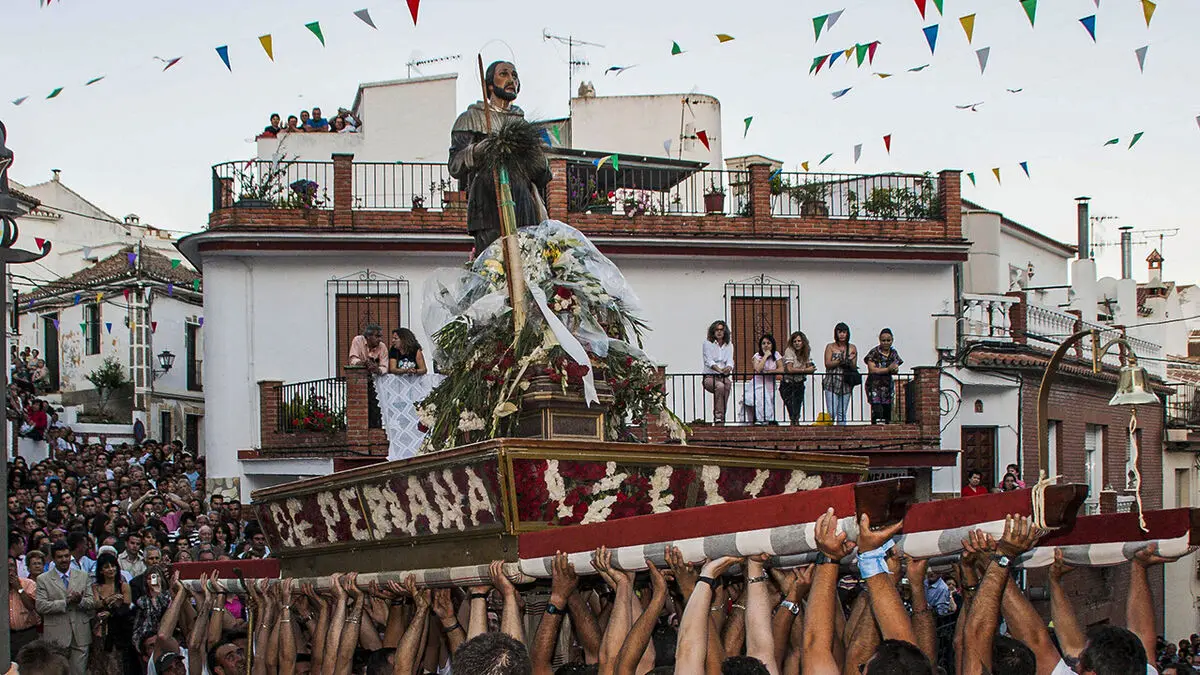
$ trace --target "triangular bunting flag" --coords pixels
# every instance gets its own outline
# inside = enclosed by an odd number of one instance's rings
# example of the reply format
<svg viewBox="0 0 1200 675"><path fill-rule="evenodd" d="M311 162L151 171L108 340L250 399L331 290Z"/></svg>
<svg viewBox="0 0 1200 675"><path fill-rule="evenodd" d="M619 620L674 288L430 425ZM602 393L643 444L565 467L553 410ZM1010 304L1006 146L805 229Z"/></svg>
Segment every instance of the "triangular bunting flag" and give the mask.
<svg viewBox="0 0 1200 675"><path fill-rule="evenodd" d="M128 252L127 257L128 262L131 266L135 264L138 255L134 252Z"/></svg>
<svg viewBox="0 0 1200 675"><path fill-rule="evenodd" d="M964 16L959 19L968 40L969 45L972 42L974 26L976 15L974 14L970 14Z"/></svg>
<svg viewBox="0 0 1200 675"><path fill-rule="evenodd" d="M96 302L98 303L102 301L104 295L103 292L97 292L95 298L96 296Z"/></svg>
<svg viewBox="0 0 1200 675"><path fill-rule="evenodd" d="M924 19L926 15L926 0L915 0L916 5L919 11L922 18Z"/></svg>
<svg viewBox="0 0 1200 675"><path fill-rule="evenodd" d="M57 87L45 98L50 99L55 98L63 91L64 87Z"/></svg>
<svg viewBox="0 0 1200 675"><path fill-rule="evenodd" d="M854 52L856 48L853 47L849 48L844 51L844 55L846 58L848 60Z"/></svg>
<svg viewBox="0 0 1200 675"><path fill-rule="evenodd" d="M707 150L711 150L707 134L705 130L696 130L696 136L701 142Z"/></svg>
<svg viewBox="0 0 1200 675"><path fill-rule="evenodd" d="M82 249L82 257L85 259L91 258L91 248L84 246Z"/></svg>
<svg viewBox="0 0 1200 675"><path fill-rule="evenodd" d="M103 75L101 76L95 77L89 80L85 84L85 86L89 86L94 84L106 78Z"/></svg>
<svg viewBox="0 0 1200 675"><path fill-rule="evenodd" d="M108 334L111 334L112 328L112 323L110 322L106 322L105 324L106 330Z"/></svg>
<svg viewBox="0 0 1200 675"><path fill-rule="evenodd" d="M167 286L167 292L168 296L173 296L173 290L174 288L173 283L168 283Z"/></svg>
<svg viewBox="0 0 1200 675"><path fill-rule="evenodd" d="M939 14L943 14L943 0L933 0L934 3L939 13Z"/></svg>
<svg viewBox="0 0 1200 675"><path fill-rule="evenodd" d="M1156 8L1156 3L1149 0L1142 0L1142 4L1144 16L1147 27L1149 27L1152 17Z"/></svg>
<svg viewBox="0 0 1200 675"><path fill-rule="evenodd" d="M908 69L909 72L919 72L929 67L930 64L924 64L920 66Z"/></svg>
<svg viewBox="0 0 1200 675"><path fill-rule="evenodd" d="M1200 127L1200 115L1198 115L1196 119L1198 127L1199 125Z"/></svg>
<svg viewBox="0 0 1200 675"><path fill-rule="evenodd" d="M878 40L873 42L868 45L868 62L873 65L873 59L876 51L880 43Z"/></svg>
<svg viewBox="0 0 1200 675"><path fill-rule="evenodd" d="M43 238L35 237L35 243L36 247L40 250L42 249L45 241Z"/></svg>
<svg viewBox="0 0 1200 675"><path fill-rule="evenodd" d="M1119 144L1120 140L1119 138L1112 138L1104 143L1105 146L1114 145Z"/></svg>
<svg viewBox="0 0 1200 675"><path fill-rule="evenodd" d="M893 75L890 73L875 73L875 76L879 77L881 79L885 79L890 77Z"/></svg>
<svg viewBox="0 0 1200 675"><path fill-rule="evenodd" d="M829 65L832 69L832 67L837 60L837 59L843 56L844 54L841 50L833 52L829 56Z"/></svg>
<svg viewBox="0 0 1200 675"><path fill-rule="evenodd" d="M559 126L551 126L549 129L555 140L557 142L561 144L561 132Z"/></svg>
<svg viewBox="0 0 1200 675"><path fill-rule="evenodd" d="M892 135L888 134L883 137L884 144L888 154L890 154Z"/></svg>
<svg viewBox="0 0 1200 675"><path fill-rule="evenodd" d="M976 52L981 74L985 72L990 52L990 47L985 47L977 50Z"/></svg>
<svg viewBox="0 0 1200 675"><path fill-rule="evenodd" d="M819 73L820 69L830 57L829 55L822 55L814 59L810 68L810 74Z"/></svg>
<svg viewBox="0 0 1200 675"><path fill-rule="evenodd" d="M1030 175L1027 161L1023 161L1019 163L1019 167L1020 166L1027 177L1030 178Z"/></svg>
<svg viewBox="0 0 1200 675"><path fill-rule="evenodd" d="M715 35L718 40L721 44L731 41L735 39L733 36L723 33L719 33Z"/></svg>
<svg viewBox="0 0 1200 675"><path fill-rule="evenodd" d="M924 28L923 31L931 52L934 53L938 34L939 27L937 23Z"/></svg>
<svg viewBox="0 0 1200 675"><path fill-rule="evenodd" d="M1143 136L1144 132L1139 131L1134 134L1128 147L1128 149L1133 149L1134 145L1138 143Z"/></svg>
<svg viewBox="0 0 1200 675"><path fill-rule="evenodd" d="M753 120L753 116L749 116L744 119L744 139L747 134Z"/></svg>
<svg viewBox="0 0 1200 675"><path fill-rule="evenodd" d="M194 279L193 282L192 286L194 291L199 292L201 289L201 281L198 279Z"/></svg>
<svg viewBox="0 0 1200 675"><path fill-rule="evenodd" d="M228 53L228 45L223 45L215 48L222 61L226 65L227 69L231 72L231 66Z"/></svg>
<svg viewBox="0 0 1200 675"><path fill-rule="evenodd" d="M828 154L824 156L820 162L819 161L818 166L822 165L833 156L833 153L828 153Z"/></svg>
<svg viewBox="0 0 1200 675"><path fill-rule="evenodd" d="M619 159L617 155L613 154L599 158L593 162L596 169L598 170L606 163L611 163L613 167L614 171L619 171Z"/></svg>
<svg viewBox="0 0 1200 675"><path fill-rule="evenodd" d="M1140 72L1144 72L1144 65L1148 50L1148 45L1135 49L1135 52L1138 62Z"/></svg>
<svg viewBox="0 0 1200 675"><path fill-rule="evenodd" d="M807 172L809 171L809 162L807 161L803 161L805 162L801 162L801 166L804 171Z"/></svg>
<svg viewBox="0 0 1200 675"><path fill-rule="evenodd" d="M163 71L167 70L178 63L183 57L176 57L170 59L166 61L164 66Z"/></svg>
<svg viewBox="0 0 1200 675"><path fill-rule="evenodd" d="M663 143L664 150L666 156L669 156L671 152L672 139L666 139Z"/></svg>
<svg viewBox="0 0 1200 675"><path fill-rule="evenodd" d="M178 268L179 267L181 263L181 259L171 259L170 262L172 269Z"/></svg>
<svg viewBox="0 0 1200 675"><path fill-rule="evenodd" d="M15 106L20 106L24 101L28 99L28 96L23 96L16 99L12 100L12 104Z"/></svg>
<svg viewBox="0 0 1200 675"><path fill-rule="evenodd" d="M271 61L274 61L273 52L272 37L270 34L266 34L258 37L261 45Z"/></svg>
<svg viewBox="0 0 1200 675"><path fill-rule="evenodd" d="M81 299L81 298L80 294L76 293L73 297L73 303L74 305L78 305Z"/></svg>
<svg viewBox="0 0 1200 675"><path fill-rule="evenodd" d="M311 31L319 40L324 47L325 45L325 40L320 26L319 21L314 21L305 25L305 27Z"/></svg>
<svg viewBox="0 0 1200 675"><path fill-rule="evenodd" d="M683 50L681 48L678 42L673 42L671 53L673 55L677 55L681 54Z"/></svg>
<svg viewBox="0 0 1200 675"><path fill-rule="evenodd" d="M204 327L204 317L200 316L202 317L198 317L197 322L200 327Z"/></svg>
<svg viewBox="0 0 1200 675"><path fill-rule="evenodd" d="M822 31L829 17L828 13L812 18L815 36L815 40L819 40Z"/></svg>
<svg viewBox="0 0 1200 675"><path fill-rule="evenodd" d="M858 163L861 156L862 148L862 144L856 144L854 147L854 163Z"/></svg>
<svg viewBox="0 0 1200 675"><path fill-rule="evenodd" d="M832 30L836 23L840 18L845 10L838 10L838 11L828 14L828 20L825 27L827 31Z"/></svg>
<svg viewBox="0 0 1200 675"><path fill-rule="evenodd" d="M852 88L847 88L833 92L832 91L832 96L834 100L838 99L847 94Z"/></svg>
<svg viewBox="0 0 1200 675"><path fill-rule="evenodd" d="M967 172L966 174L968 178L972 184L972 186L976 186L976 181L975 174L972 172Z"/></svg>
<svg viewBox="0 0 1200 675"><path fill-rule="evenodd" d="M1089 16L1079 19L1095 43L1096 39L1095 30L1096 15L1094 14Z"/></svg>
<svg viewBox="0 0 1200 675"><path fill-rule="evenodd" d="M374 23L370 15L369 10L364 8L365 9L356 10L354 13L355 16L371 27L377 29L377 27Z"/></svg>
<svg viewBox="0 0 1200 675"><path fill-rule="evenodd" d="M57 319L53 319L53 324L56 330L59 329L60 325L60 321ZM31 307L32 305L32 300L31 302Z"/></svg>
<svg viewBox="0 0 1200 675"><path fill-rule="evenodd" d="M85 335L85 337L87 333L86 328L87 324L85 322L79 324L81 331L81 333Z"/></svg>
<svg viewBox="0 0 1200 675"><path fill-rule="evenodd" d="M157 325L157 321L152 321L151 324L152 333L156 332Z"/></svg>
<svg viewBox="0 0 1200 675"><path fill-rule="evenodd" d="M857 65L861 67L865 59L867 52L871 45L863 44L857 44L856 47L856 53Z"/></svg>
<svg viewBox="0 0 1200 675"><path fill-rule="evenodd" d="M418 12L419 8L420 0L407 0L407 5L410 11L411 17L415 26L418 20Z"/></svg>
<svg viewBox="0 0 1200 675"><path fill-rule="evenodd" d="M1025 11L1032 28L1035 24L1035 20L1037 4L1037 0L1021 0L1021 4Z"/></svg>
<svg viewBox="0 0 1200 675"><path fill-rule="evenodd" d="M127 301L130 299L131 293L130 289L127 288L123 290L123 295L125 300Z"/></svg>
<svg viewBox="0 0 1200 675"><path fill-rule="evenodd" d="M1001 184L1001 172L999 167L991 169L998 183Z"/></svg>

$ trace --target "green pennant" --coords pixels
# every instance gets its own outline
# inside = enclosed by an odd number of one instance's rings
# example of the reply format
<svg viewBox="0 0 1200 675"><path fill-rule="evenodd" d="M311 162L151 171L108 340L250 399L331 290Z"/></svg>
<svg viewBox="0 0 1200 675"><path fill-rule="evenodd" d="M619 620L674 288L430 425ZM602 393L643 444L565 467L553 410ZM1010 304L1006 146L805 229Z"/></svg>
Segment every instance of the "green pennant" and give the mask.
<svg viewBox="0 0 1200 675"><path fill-rule="evenodd" d="M1121 140L1118 138L1113 138L1104 143L1105 146L1114 145L1118 144Z"/></svg>
<svg viewBox="0 0 1200 675"><path fill-rule="evenodd" d="M819 56L814 58L811 66L810 67L810 74L812 74L820 69L820 68L829 57L830 55L826 54L826 55Z"/></svg>
<svg viewBox="0 0 1200 675"><path fill-rule="evenodd" d="M304 25L320 40L320 41L323 46L325 46L325 42L319 22L320 21L315 21Z"/></svg>
<svg viewBox="0 0 1200 675"><path fill-rule="evenodd" d="M85 334L86 336L86 323L80 323L81 333Z"/></svg>
<svg viewBox="0 0 1200 675"><path fill-rule="evenodd" d="M820 162L819 161L818 166L822 165L833 156L833 153L828 153L828 154L824 156Z"/></svg>
<svg viewBox="0 0 1200 675"><path fill-rule="evenodd" d="M974 187L976 185L976 181L975 174L972 172L967 172L966 174Z"/></svg>
<svg viewBox="0 0 1200 675"><path fill-rule="evenodd" d="M181 265L181 260L179 259L171 259L170 262L172 269L177 268Z"/></svg>
<svg viewBox="0 0 1200 675"><path fill-rule="evenodd" d="M943 4L944 0L933 0L934 3L939 13L940 14L944 14L943 9Z"/></svg>
<svg viewBox="0 0 1200 675"><path fill-rule="evenodd" d="M198 279L194 279L193 282L192 286L194 291L199 292L201 289L201 281Z"/></svg>
<svg viewBox="0 0 1200 675"><path fill-rule="evenodd" d="M561 144L561 132L559 126L550 126L550 132L553 136L557 142Z"/></svg>
<svg viewBox="0 0 1200 675"><path fill-rule="evenodd" d="M677 55L681 54L683 50L681 48L678 42L674 42L671 51L671 55Z"/></svg>
<svg viewBox="0 0 1200 675"><path fill-rule="evenodd" d="M861 67L866 56L870 45L868 44L856 44L856 51L857 65Z"/></svg>
<svg viewBox="0 0 1200 675"><path fill-rule="evenodd" d="M1021 4L1025 11L1032 27L1035 25L1035 18L1037 6L1037 0L1021 0Z"/></svg>
<svg viewBox="0 0 1200 675"><path fill-rule="evenodd" d="M57 87L45 98L50 99L55 98L63 91L64 87Z"/></svg>
<svg viewBox="0 0 1200 675"><path fill-rule="evenodd" d="M821 32L827 21L829 16L827 13L813 18L813 22L815 35L815 40L819 40Z"/></svg>
<svg viewBox="0 0 1200 675"><path fill-rule="evenodd" d="M743 137L745 138L747 134L753 120L753 116L749 116L744 119L744 133Z"/></svg>
<svg viewBox="0 0 1200 675"><path fill-rule="evenodd" d="M1143 136L1144 132L1136 132L1133 137L1127 149L1133 149L1134 145L1138 143Z"/></svg>

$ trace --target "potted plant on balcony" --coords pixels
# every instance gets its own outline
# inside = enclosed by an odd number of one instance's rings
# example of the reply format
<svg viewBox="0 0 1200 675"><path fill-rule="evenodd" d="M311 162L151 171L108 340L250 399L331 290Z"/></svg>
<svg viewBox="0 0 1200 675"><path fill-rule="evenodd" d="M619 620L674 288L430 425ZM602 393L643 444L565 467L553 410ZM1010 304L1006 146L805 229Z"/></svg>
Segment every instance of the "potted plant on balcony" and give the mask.
<svg viewBox="0 0 1200 675"><path fill-rule="evenodd" d="M412 209L413 213L424 213L428 211L424 204L424 196L415 194L411 197Z"/></svg>
<svg viewBox="0 0 1200 675"><path fill-rule="evenodd" d="M829 212L826 200L828 192L828 185L824 183L813 182L793 186L788 190L792 199L801 206L801 216L827 217Z"/></svg>
<svg viewBox="0 0 1200 675"><path fill-rule="evenodd" d="M703 196L705 211L708 214L723 214L726 194L723 186L711 183Z"/></svg>
<svg viewBox="0 0 1200 675"><path fill-rule="evenodd" d="M462 190L451 189L455 187L455 182L449 179L442 179L430 183L430 193L435 194L440 190L442 194L442 200L443 208L448 209L462 209L466 207L467 201L467 192Z"/></svg>
<svg viewBox="0 0 1200 675"><path fill-rule="evenodd" d="M284 156L273 162L253 161L234 169L234 178L238 185L238 201L232 205L237 208L268 208L275 207L284 190L284 180L296 159Z"/></svg>
<svg viewBox="0 0 1200 675"><path fill-rule="evenodd" d="M609 192L605 194L598 191L594 191L584 209L585 213L604 214L612 214L614 206L612 200L615 199L615 192Z"/></svg>

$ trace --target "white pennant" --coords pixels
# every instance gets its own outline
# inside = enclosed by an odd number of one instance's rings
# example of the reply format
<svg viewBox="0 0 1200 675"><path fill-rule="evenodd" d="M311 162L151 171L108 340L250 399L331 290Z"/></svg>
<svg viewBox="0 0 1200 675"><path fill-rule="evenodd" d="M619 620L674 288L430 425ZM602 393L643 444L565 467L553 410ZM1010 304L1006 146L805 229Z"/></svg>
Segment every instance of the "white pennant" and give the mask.
<svg viewBox="0 0 1200 675"><path fill-rule="evenodd" d="M1139 48L1135 50L1139 66L1139 70L1144 73L1144 65L1148 50L1148 45Z"/></svg>
<svg viewBox="0 0 1200 675"><path fill-rule="evenodd" d="M862 144L856 144L854 147L854 163L858 162L860 158L862 149Z"/></svg>
<svg viewBox="0 0 1200 675"><path fill-rule="evenodd" d="M976 51L981 73L982 75L986 69L990 52L990 47L984 47Z"/></svg>
<svg viewBox="0 0 1200 675"><path fill-rule="evenodd" d="M844 11L845 10L838 10L838 11L831 13L827 15L827 21L825 25L825 30L827 31L832 29L836 23L840 18Z"/></svg>
<svg viewBox="0 0 1200 675"><path fill-rule="evenodd" d="M663 143L663 145L666 156L670 157L672 143L672 139L666 139Z"/></svg>

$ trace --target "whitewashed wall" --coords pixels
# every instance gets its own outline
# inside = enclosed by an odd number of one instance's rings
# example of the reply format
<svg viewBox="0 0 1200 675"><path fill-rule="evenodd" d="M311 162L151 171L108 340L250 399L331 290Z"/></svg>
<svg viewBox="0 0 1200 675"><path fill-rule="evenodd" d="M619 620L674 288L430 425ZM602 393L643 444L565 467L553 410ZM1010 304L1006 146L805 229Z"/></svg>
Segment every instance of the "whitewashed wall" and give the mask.
<svg viewBox="0 0 1200 675"><path fill-rule="evenodd" d="M706 162L714 169L721 169L723 161L721 113L720 102L714 97L702 94L663 94L657 95L573 98L571 102L571 145L575 148L661 157L665 156L663 142L671 139L671 158ZM697 129L706 131L709 141L709 149L695 139L684 140L681 158L681 118L684 124L683 135L692 136ZM691 102L687 109L682 102L685 97Z"/></svg>
<svg viewBox="0 0 1200 675"><path fill-rule="evenodd" d="M1020 390L1015 376L983 373L962 368L954 368L943 373L940 385L944 393L943 402L949 405L949 413L942 416L941 445L943 449L962 449L962 427L996 427L996 462L993 470L998 477L1008 464L1017 462L1019 444L1018 431L1022 423L1029 424L1030 420L1019 420ZM941 467L933 469L933 493L940 495L958 494L962 486L962 461L961 454L954 467ZM975 412L975 401L982 403L982 413Z"/></svg>

